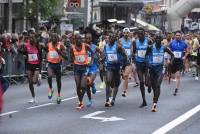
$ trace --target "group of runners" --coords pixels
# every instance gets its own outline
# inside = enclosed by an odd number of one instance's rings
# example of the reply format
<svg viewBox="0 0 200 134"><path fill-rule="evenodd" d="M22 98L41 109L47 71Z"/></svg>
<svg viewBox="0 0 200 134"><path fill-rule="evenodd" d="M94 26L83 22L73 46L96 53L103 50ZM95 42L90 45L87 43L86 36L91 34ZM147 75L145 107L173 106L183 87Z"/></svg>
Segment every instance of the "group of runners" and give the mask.
<svg viewBox="0 0 200 134"><path fill-rule="evenodd" d="M42 61L42 51L45 51L47 54L46 58L48 63L47 71L48 77L48 98L51 99L55 93L52 87L52 78L55 74L57 86L57 104L61 104L61 91L62 87L61 80L62 73L61 72L62 60L65 59L70 58L73 65L73 69L77 95L79 103L75 109L80 110L84 108L84 103L83 99L85 94L87 94L88 100L86 107L92 107L92 94L96 93L96 88L95 79L98 73L101 81L100 88L105 89L105 107L111 107L115 105L117 93L118 93L120 84L122 84L122 97L126 97L128 92L128 87L129 79L132 78L135 82L134 88L135 87L139 86L142 98L142 102L140 108L147 106L145 94L146 89L150 94L153 90L152 108L151 111L156 113L158 100L160 95L161 85L164 76L169 80L174 77L176 85L173 92L175 97L180 89L180 78L182 72L188 73L191 68L195 78L197 81L198 77L200 60L200 46L196 35L192 39L189 34L183 38L182 33L178 31L174 33L174 37L169 39L165 37L161 34L157 33L152 36L148 36L148 35L143 28L139 28L136 33L131 33L129 28L123 28L122 35L111 32L108 32L100 38L99 44L95 44L93 41L93 35L89 32L82 36L78 33L75 34L72 43L70 53L71 58L66 56L66 48L56 33L52 33L48 42L46 45L37 41L36 35L32 34L27 38L21 46L18 51L26 57L25 64L26 62L26 69L28 77L29 87L32 97L29 103L34 103L36 102L35 98L34 85L39 83L42 76L40 76Z"/></svg>

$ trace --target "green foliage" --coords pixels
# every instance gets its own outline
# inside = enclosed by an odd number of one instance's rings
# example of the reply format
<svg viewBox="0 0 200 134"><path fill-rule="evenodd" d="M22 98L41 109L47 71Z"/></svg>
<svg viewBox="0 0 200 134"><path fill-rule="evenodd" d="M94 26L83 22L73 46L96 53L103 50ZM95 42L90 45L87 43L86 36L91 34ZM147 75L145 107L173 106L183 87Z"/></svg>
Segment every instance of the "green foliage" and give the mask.
<svg viewBox="0 0 200 134"><path fill-rule="evenodd" d="M39 12L40 14L42 19L49 19L50 17L59 15L58 8L59 10L58 6L61 5L62 7L62 1L64 0L27 0L27 4L25 8L25 12L27 17L32 17L30 18L34 17L35 19Z"/></svg>

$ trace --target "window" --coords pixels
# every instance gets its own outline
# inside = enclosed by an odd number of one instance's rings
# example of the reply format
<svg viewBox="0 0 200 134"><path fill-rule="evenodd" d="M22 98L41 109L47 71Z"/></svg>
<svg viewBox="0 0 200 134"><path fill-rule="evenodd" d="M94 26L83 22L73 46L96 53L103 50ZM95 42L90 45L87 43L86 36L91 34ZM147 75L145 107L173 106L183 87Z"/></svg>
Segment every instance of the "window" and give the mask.
<svg viewBox="0 0 200 134"><path fill-rule="evenodd" d="M4 17L4 5L2 4L0 4L0 17Z"/></svg>

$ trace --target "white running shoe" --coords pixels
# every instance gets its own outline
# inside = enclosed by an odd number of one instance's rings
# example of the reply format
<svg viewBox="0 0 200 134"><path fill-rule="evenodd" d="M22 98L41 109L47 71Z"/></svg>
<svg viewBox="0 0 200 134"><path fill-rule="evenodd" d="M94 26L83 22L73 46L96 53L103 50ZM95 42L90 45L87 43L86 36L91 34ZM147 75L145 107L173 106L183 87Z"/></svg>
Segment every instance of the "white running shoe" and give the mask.
<svg viewBox="0 0 200 134"><path fill-rule="evenodd" d="M33 98L29 100L28 103L36 103L35 98Z"/></svg>
<svg viewBox="0 0 200 134"><path fill-rule="evenodd" d="M197 76L196 75L195 80L199 80L199 77Z"/></svg>

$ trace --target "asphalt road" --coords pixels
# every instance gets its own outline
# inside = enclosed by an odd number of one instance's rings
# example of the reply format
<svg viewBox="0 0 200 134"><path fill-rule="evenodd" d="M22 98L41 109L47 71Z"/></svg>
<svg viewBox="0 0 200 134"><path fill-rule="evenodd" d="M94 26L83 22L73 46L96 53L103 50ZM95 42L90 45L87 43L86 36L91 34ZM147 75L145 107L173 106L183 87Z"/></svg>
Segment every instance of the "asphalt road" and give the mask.
<svg viewBox="0 0 200 134"><path fill-rule="evenodd" d="M48 100L47 95L47 84L45 79L41 86L35 88L37 103L35 104L28 104L27 102L30 98L30 93L28 88L28 84L13 86L7 91L4 97L4 109L0 118L0 134L139 134L162 133L166 132L158 130L163 127L163 130L171 134L188 134L199 133L200 127L200 108L194 113L186 120L182 120L176 119L200 104L200 81L195 81L192 77L186 76L182 77L181 89L179 93L176 97L172 95L173 93L175 84L173 83L169 85L167 82L163 81L161 94L158 105L158 111L155 113L150 112L152 104L152 93L150 94L146 93L148 106L144 108L138 108L142 101L139 89L138 87L134 88L132 83L130 80L128 96L124 99L121 95L122 89L119 90L115 106L110 108L104 108L105 98L105 90L99 90L97 94L93 95L93 106L90 108L86 108L80 112L75 109L77 102L74 79L72 75L62 78L62 90L63 102L59 105L55 104L56 96L52 100ZM170 128L167 124L171 122L176 123ZM85 103L87 100L87 96L85 96ZM99 80L97 77L97 84ZM184 116L183 119L188 118ZM53 85L56 86L55 82Z"/></svg>

